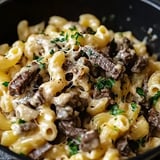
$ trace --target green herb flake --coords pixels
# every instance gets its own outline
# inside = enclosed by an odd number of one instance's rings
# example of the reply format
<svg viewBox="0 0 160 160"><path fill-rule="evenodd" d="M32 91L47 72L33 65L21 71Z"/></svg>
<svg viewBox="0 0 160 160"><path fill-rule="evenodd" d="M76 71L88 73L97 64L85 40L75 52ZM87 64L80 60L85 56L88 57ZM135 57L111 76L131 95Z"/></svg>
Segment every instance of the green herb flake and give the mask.
<svg viewBox="0 0 160 160"><path fill-rule="evenodd" d="M44 57L41 57L35 56L34 59L35 60L38 62L41 62L42 61Z"/></svg>
<svg viewBox="0 0 160 160"><path fill-rule="evenodd" d="M23 124L27 121L21 119L18 119L18 124Z"/></svg>
<svg viewBox="0 0 160 160"><path fill-rule="evenodd" d="M70 27L69 30L73 31L77 30L76 26L74 25Z"/></svg>
<svg viewBox="0 0 160 160"><path fill-rule="evenodd" d="M83 37L83 35L81 33L77 32L75 32L75 33L71 35L71 38L76 40L75 45L80 45L80 42L78 40L79 37Z"/></svg>
<svg viewBox="0 0 160 160"><path fill-rule="evenodd" d="M136 89L136 93L143 97L145 96L145 94L142 88L138 87Z"/></svg>
<svg viewBox="0 0 160 160"><path fill-rule="evenodd" d="M136 142L138 143L139 147L142 146L143 147L146 141L146 137L145 137L138 139Z"/></svg>
<svg viewBox="0 0 160 160"><path fill-rule="evenodd" d="M158 91L154 96L150 98L150 101L151 105L155 105L160 97L160 91Z"/></svg>
<svg viewBox="0 0 160 160"><path fill-rule="evenodd" d="M131 106L133 113L137 108L137 104L134 102L133 103L132 101Z"/></svg>
<svg viewBox="0 0 160 160"><path fill-rule="evenodd" d="M40 69L45 69L46 68L46 64L41 62L39 64Z"/></svg>
<svg viewBox="0 0 160 160"><path fill-rule="evenodd" d="M22 152L20 152L19 155L24 156L26 155Z"/></svg>
<svg viewBox="0 0 160 160"><path fill-rule="evenodd" d="M69 139L67 145L69 146L69 150L70 156L77 154L79 150L79 145L74 141L70 139L70 141Z"/></svg>
<svg viewBox="0 0 160 160"><path fill-rule="evenodd" d="M9 82L6 81L2 83L3 86L8 87L9 83Z"/></svg>
<svg viewBox="0 0 160 160"><path fill-rule="evenodd" d="M99 78L98 79L96 85L95 85L98 90L100 90L106 88L111 89L115 83L115 80L112 78L108 78L108 79L101 77Z"/></svg>
<svg viewBox="0 0 160 160"><path fill-rule="evenodd" d="M49 53L52 55L54 54L54 50L52 48Z"/></svg>
<svg viewBox="0 0 160 160"><path fill-rule="evenodd" d="M119 104L115 104L111 106L110 113L113 115L119 115L124 113L124 110L120 109L118 105Z"/></svg>

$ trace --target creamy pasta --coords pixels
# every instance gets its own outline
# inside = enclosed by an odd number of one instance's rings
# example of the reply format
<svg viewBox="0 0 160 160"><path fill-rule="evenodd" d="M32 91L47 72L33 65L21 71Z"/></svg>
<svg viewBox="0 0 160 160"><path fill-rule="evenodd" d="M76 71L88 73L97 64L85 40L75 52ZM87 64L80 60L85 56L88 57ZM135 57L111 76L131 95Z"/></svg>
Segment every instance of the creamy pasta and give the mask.
<svg viewBox="0 0 160 160"><path fill-rule="evenodd" d="M48 23L42 22L38 24L30 26L28 20L22 20L17 27L17 31L19 39L10 46L7 44L0 45L0 144L7 147L14 152L18 154L23 154L33 159L56 160L122 160L135 156L160 145L160 76L160 62L148 52L146 44L135 37L131 31L121 32L115 32L102 25L100 20L92 14L81 14L77 22L68 20L63 17L55 16L50 17Z"/></svg>

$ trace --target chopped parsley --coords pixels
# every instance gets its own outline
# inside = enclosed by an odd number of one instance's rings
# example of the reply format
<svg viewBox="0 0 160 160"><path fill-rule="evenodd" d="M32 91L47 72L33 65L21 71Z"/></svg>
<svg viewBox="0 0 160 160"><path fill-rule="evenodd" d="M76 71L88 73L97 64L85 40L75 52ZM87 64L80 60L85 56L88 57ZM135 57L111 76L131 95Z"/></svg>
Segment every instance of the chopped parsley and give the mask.
<svg viewBox="0 0 160 160"><path fill-rule="evenodd" d="M145 94L142 88L138 87L136 89L136 93L143 97L145 96Z"/></svg>
<svg viewBox="0 0 160 160"><path fill-rule="evenodd" d="M95 85L98 90L100 90L106 88L111 89L115 83L115 80L113 78L109 78L107 79L103 77L99 77L101 78L98 78L96 85Z"/></svg>
<svg viewBox="0 0 160 160"><path fill-rule="evenodd" d="M77 30L76 26L74 25L70 27L69 30L73 31Z"/></svg>
<svg viewBox="0 0 160 160"><path fill-rule="evenodd" d="M144 146L144 145L146 141L146 137L143 137L139 139L136 141L138 144L140 148L140 146Z"/></svg>
<svg viewBox="0 0 160 160"><path fill-rule="evenodd" d="M155 105L160 97L160 91L158 91L154 96L150 98L150 101L151 105Z"/></svg>
<svg viewBox="0 0 160 160"><path fill-rule="evenodd" d="M77 32L75 32L75 33L71 35L71 38L76 40L76 43L74 44L79 45L80 43L78 40L79 37L83 37L83 35L81 33Z"/></svg>
<svg viewBox="0 0 160 160"><path fill-rule="evenodd" d="M110 113L113 115L119 115L124 113L124 110L120 109L118 105L119 104L115 104L111 106L110 107Z"/></svg>
<svg viewBox="0 0 160 160"><path fill-rule="evenodd" d="M132 101L131 106L133 113L137 108L137 104L134 102L133 103Z"/></svg>
<svg viewBox="0 0 160 160"><path fill-rule="evenodd" d="M52 48L49 53L52 55L54 54L54 50Z"/></svg>
<svg viewBox="0 0 160 160"><path fill-rule="evenodd" d="M75 143L77 142L71 139L69 139L67 144L69 147L69 152L70 156L77 154L79 150L79 144Z"/></svg>
<svg viewBox="0 0 160 160"><path fill-rule="evenodd" d="M41 62L39 64L40 69L45 69L46 68L46 64Z"/></svg>
<svg viewBox="0 0 160 160"><path fill-rule="evenodd" d="M34 58L39 64L40 69L45 69L46 65L46 64L41 61L45 58L41 56L42 57L35 56Z"/></svg>
<svg viewBox="0 0 160 160"><path fill-rule="evenodd" d="M18 119L18 124L23 124L27 121L21 119Z"/></svg>
<svg viewBox="0 0 160 160"><path fill-rule="evenodd" d="M3 86L8 87L9 83L9 82L6 81L2 83Z"/></svg>

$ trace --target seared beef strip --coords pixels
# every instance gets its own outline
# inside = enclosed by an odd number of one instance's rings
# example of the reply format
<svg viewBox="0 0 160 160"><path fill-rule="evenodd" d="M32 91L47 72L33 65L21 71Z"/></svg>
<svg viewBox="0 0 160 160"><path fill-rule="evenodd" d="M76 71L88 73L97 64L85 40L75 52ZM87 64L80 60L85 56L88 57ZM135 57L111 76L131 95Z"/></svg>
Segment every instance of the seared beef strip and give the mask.
<svg viewBox="0 0 160 160"><path fill-rule="evenodd" d="M40 70L39 64L35 63L37 62L32 62L30 66L26 67L28 66L23 67L19 73L15 75L15 76L11 82L10 81L9 88L9 93L11 96L20 95L24 93L26 88L29 86L32 81L36 76Z"/></svg>
<svg viewBox="0 0 160 160"><path fill-rule="evenodd" d="M81 137L80 148L81 150L86 151L90 151L98 147L100 143L99 136L98 137L98 132L94 130L92 130L88 131L87 129L79 128L77 128L75 121L76 120L72 120L68 121L60 121L59 123L59 127L60 131L62 131L67 137L72 138L76 138L74 139Z"/></svg>
<svg viewBox="0 0 160 160"><path fill-rule="evenodd" d="M88 151L86 152L92 151L92 150L97 148L98 147L100 143L98 133L96 130L92 130L85 132L85 133L82 137L80 145L80 149L84 151Z"/></svg>
<svg viewBox="0 0 160 160"><path fill-rule="evenodd" d="M151 108L148 113L148 122L150 123L151 127L155 128L159 130L160 130L160 113L153 108Z"/></svg>
<svg viewBox="0 0 160 160"><path fill-rule="evenodd" d="M72 119L74 120L64 120L59 122L58 124L60 131L61 131L67 136L73 138L79 137L86 132L86 130L81 128L80 127L79 122L77 122L77 119Z"/></svg>
<svg viewBox="0 0 160 160"><path fill-rule="evenodd" d="M140 58L139 56L135 63L131 69L131 71L135 73L139 73L145 68L148 63L148 57L144 56L141 56Z"/></svg>
<svg viewBox="0 0 160 160"><path fill-rule="evenodd" d="M126 156L128 156L131 151L132 151L129 145L127 137L123 137L119 139L118 139L116 143L116 147L119 151L121 154L121 155Z"/></svg>
<svg viewBox="0 0 160 160"><path fill-rule="evenodd" d="M126 67L134 66L133 65L136 59L136 55L134 50L128 49L122 49L124 50L119 50L119 51L116 56L115 58L123 62Z"/></svg>
<svg viewBox="0 0 160 160"><path fill-rule="evenodd" d="M35 107L36 107L44 103L45 101L45 100L42 93L41 92L40 88L33 96L30 100L30 104Z"/></svg>
<svg viewBox="0 0 160 160"><path fill-rule="evenodd" d="M41 159L44 154L49 150L51 149L52 145L48 143L45 144L39 148L35 150L34 150L29 154L29 158L30 157L35 160L37 160Z"/></svg>
<svg viewBox="0 0 160 160"><path fill-rule="evenodd" d="M106 74L106 76L111 77L115 79L119 78L121 74L123 71L123 67L122 65L117 63L117 64L114 63L111 58L107 57L104 57L104 55L100 53L91 47L87 46L81 48L87 55L92 64L95 65L95 64L99 66L104 70L105 70Z"/></svg>
<svg viewBox="0 0 160 160"><path fill-rule="evenodd" d="M21 131L24 132L29 131L36 128L37 127L36 123L32 122L26 122L21 124L20 125Z"/></svg>

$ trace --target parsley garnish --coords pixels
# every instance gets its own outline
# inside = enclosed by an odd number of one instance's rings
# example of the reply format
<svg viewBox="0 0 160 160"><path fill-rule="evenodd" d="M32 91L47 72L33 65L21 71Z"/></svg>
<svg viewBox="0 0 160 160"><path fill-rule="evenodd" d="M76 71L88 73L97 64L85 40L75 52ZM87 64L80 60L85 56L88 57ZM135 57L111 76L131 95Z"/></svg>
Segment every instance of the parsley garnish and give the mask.
<svg viewBox="0 0 160 160"><path fill-rule="evenodd" d="M3 86L8 87L9 83L9 82L6 81L2 83Z"/></svg>
<svg viewBox="0 0 160 160"><path fill-rule="evenodd" d="M52 55L54 54L54 50L52 48L49 53Z"/></svg>
<svg viewBox="0 0 160 160"><path fill-rule="evenodd" d="M58 37L50 41L52 43L63 42L68 40L68 33L64 34L64 32L61 32L60 35L60 37Z"/></svg>
<svg viewBox="0 0 160 160"><path fill-rule="evenodd" d="M76 40L76 43L74 44L79 45L80 43L78 40L79 37L83 37L83 35L78 32L75 32L75 33L71 35L71 38Z"/></svg>
<svg viewBox="0 0 160 160"><path fill-rule="evenodd" d="M44 57L40 57L36 56L34 58L39 64L40 69L45 69L46 65L46 64L42 62L42 61Z"/></svg>
<svg viewBox="0 0 160 160"><path fill-rule="evenodd" d="M132 111L134 112L137 108L137 104L134 102L131 103Z"/></svg>
<svg viewBox="0 0 160 160"><path fill-rule="evenodd" d="M40 69L45 69L46 68L46 64L41 62L39 64Z"/></svg>
<svg viewBox="0 0 160 160"><path fill-rule="evenodd" d="M138 87L136 89L136 93L143 97L145 96L145 94L142 88Z"/></svg>
<svg viewBox="0 0 160 160"><path fill-rule="evenodd" d="M75 25L71 26L69 29L72 31L78 30L77 29Z"/></svg>
<svg viewBox="0 0 160 160"><path fill-rule="evenodd" d="M25 120L19 119L18 120L18 124L22 124L26 122Z"/></svg>
<svg viewBox="0 0 160 160"><path fill-rule="evenodd" d="M113 78L109 78L107 79L103 77L99 77L101 78L98 78L96 85L95 85L98 90L105 89L103 88L107 88L111 89L115 83L115 80Z"/></svg>
<svg viewBox="0 0 160 160"><path fill-rule="evenodd" d="M70 139L69 138L67 145L69 146L69 150L70 156L77 154L79 150L79 145L74 141Z"/></svg>
<svg viewBox="0 0 160 160"><path fill-rule="evenodd" d="M152 104L155 105L160 97L160 91L156 91L158 92L152 97L151 96L151 100L150 98L151 106Z"/></svg>
<svg viewBox="0 0 160 160"><path fill-rule="evenodd" d="M125 113L124 112L124 110L120 109L118 105L119 104L115 104L110 107L110 113L113 115L117 115Z"/></svg>

